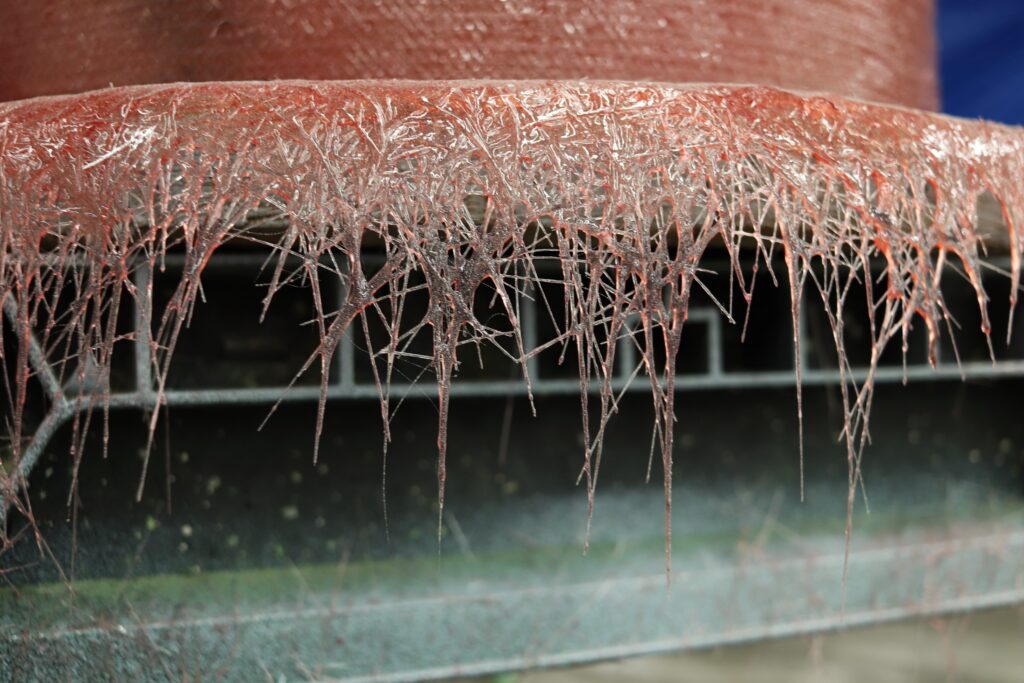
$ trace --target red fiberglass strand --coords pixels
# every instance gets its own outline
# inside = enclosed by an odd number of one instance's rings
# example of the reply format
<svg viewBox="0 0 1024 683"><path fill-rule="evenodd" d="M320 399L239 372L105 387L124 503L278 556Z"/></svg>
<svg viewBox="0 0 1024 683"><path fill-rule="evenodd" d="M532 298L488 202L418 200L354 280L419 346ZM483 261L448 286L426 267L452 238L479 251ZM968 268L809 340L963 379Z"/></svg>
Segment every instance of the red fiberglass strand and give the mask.
<svg viewBox="0 0 1024 683"><path fill-rule="evenodd" d="M633 339L654 405L654 432L664 474L666 563L670 556L675 363L693 290L704 287L702 261L712 247L729 254L735 286L749 299L755 286L743 265L758 264L791 291L794 330L801 314L798 302L821 307L832 331L840 372L852 510L880 355L891 343L904 344L911 327L926 327L932 356L943 327L952 324L938 281L944 268L956 268L974 287L987 334L986 247L998 243L1011 254L1011 305L1015 304L1023 244L1017 228L1024 219L1024 131L832 97L798 95L766 87L679 87L617 83L375 82L290 82L131 87L0 105L0 288L16 340L5 422L11 427L4 492L27 515L27 498L13 496L26 485L24 412L34 352L26 341L34 331L62 387L86 387L80 357L94 355L100 389L63 389L60 398L75 408L74 434L83 434L93 410L105 408L117 310L131 302L152 313L151 369L160 395L179 334L197 300L205 266L226 241L256 241L272 251L267 304L286 283L305 282L313 295L321 342L310 350L303 372L318 364L325 384L336 343L345 330L373 319L391 332L371 356L388 368L405 356L415 331L430 330L440 406L438 484L443 507L449 388L458 375L458 347L495 344L518 362L528 383L527 360L539 351L524 346L516 300L537 293L543 264L557 268L566 293L566 321L551 343L578 348L582 407L588 409L587 385L598 386L597 420L582 420L587 442L582 463L588 498L593 503L604 430L618 403L611 384L615 346L601 339ZM843 312L866 304L873 343L866 378L854 377L844 346ZM141 265L158 269L171 249L183 254L185 265L174 294L162 308L130 276ZM413 274L424 279L430 305L420 320L399 314ZM981 234L976 211L980 196L992 195L1002 208L1004 231ZM499 301L512 326L495 325L474 315L472 301L483 292ZM870 263L883 263L884 291L867 299L849 296L853 284L871 279ZM343 284L344 300L335 306L315 295L328 279ZM383 264L369 269L360 257L368 243L383 254ZM377 381L387 419L390 374ZM319 439L326 404L320 397L314 442ZM783 255L784 272L773 273L773 253Z"/></svg>

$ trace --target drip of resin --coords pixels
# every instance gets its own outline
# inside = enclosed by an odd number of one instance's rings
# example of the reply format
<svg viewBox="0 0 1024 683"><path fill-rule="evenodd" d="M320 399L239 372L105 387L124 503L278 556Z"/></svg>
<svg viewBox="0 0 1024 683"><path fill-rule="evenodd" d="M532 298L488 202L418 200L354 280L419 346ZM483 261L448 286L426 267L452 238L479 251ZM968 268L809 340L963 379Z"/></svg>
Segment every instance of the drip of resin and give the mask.
<svg viewBox="0 0 1024 683"><path fill-rule="evenodd" d="M327 83L283 82L135 87L0 105L0 293L13 321L15 345L2 349L9 366L5 498L30 519L24 476L25 408L33 373L28 338L36 335L74 412L72 457L76 469L94 411L105 412L118 311L130 301L151 315L150 368L159 402L177 340L199 298L204 268L227 241L254 241L270 251L267 306L281 287L302 282L312 294L320 340L298 374L319 365L322 381L313 442L314 457L325 417L327 380L338 340L352 326L384 325L386 341L368 349L382 407L385 443L390 437L390 381L418 332L429 332L438 394L438 501L443 515L450 386L459 373L459 347L491 344L516 361L529 384L528 360L542 350L526 348L519 319L520 297L536 296L553 265L564 296L564 326L541 347L572 346L577 351L584 447L581 477L592 512L601 464L603 436L620 398L611 387L617 345L603 340L631 339L639 353L638 377L649 384L654 409L653 446L664 472L666 567L671 559L673 425L677 417L675 369L692 292L704 288L702 261L711 249L729 255L733 284L750 304L758 272L789 288L795 342L802 304L820 306L831 328L838 360L849 473L848 521L860 479L876 371L882 352L918 326L927 328L931 361L943 327L954 325L940 289L940 274L955 268L973 285L987 336L987 298L981 279L988 245L999 244L1011 253L1011 306L1015 304L1023 244L1016 228L1024 217L1024 133L1017 129L823 97L806 97L762 87L679 87L599 83ZM866 305L872 343L866 378L856 381L844 345L844 311ZM170 250L182 254L185 268L166 306L154 310L152 288L136 286L131 273L142 265L157 270ZM1000 203L1005 230L997 234L980 233L975 207L985 193ZM472 302L482 294L501 304L509 326L475 316ZM883 293L854 300L851 287L872 280L875 262L882 263ZM430 304L420 320L402 314L406 297L426 290ZM338 306L320 299L321 285L333 278L346 294ZM362 258L368 248L382 254L382 264L371 267Z"/></svg>

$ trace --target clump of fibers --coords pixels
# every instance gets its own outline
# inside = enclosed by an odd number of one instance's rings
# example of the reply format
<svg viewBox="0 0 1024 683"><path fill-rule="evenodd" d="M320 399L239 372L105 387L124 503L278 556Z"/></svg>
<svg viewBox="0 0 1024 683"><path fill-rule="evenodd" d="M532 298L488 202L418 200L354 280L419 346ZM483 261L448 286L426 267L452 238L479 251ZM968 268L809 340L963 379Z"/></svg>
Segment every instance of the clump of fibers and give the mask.
<svg viewBox="0 0 1024 683"><path fill-rule="evenodd" d="M33 375L28 338L35 334L74 410L72 459L76 472L95 412L105 416L118 311L130 303L151 312L150 365L157 402L163 393L176 342L200 296L204 268L226 242L254 241L268 250L267 307L283 286L303 283L312 295L319 340L299 374L319 365L322 391L311 438L314 460L325 417L328 373L339 337L352 326L384 325L386 341L368 350L381 404L385 444L390 438L392 377L418 331L429 330L438 402L438 503L444 510L450 386L457 380L459 347L492 344L517 362L528 385L528 360L548 346L569 344L577 351L583 448L580 474L593 510L606 428L618 405L613 381L617 339L630 338L640 353L636 380L648 383L654 410L653 438L664 476L666 567L671 559L673 424L677 419L675 369L692 293L704 288L702 261L711 250L727 253L733 286L750 305L758 276L790 290L799 419L799 325L804 301L824 311L837 353L849 470L848 521L859 481L879 358L892 343L905 345L911 328L926 327L932 363L942 329L956 324L940 289L941 273L955 268L975 290L984 334L990 334L982 275L993 244L1010 251L1013 307L1020 278L1024 135L1020 130L832 98L803 96L761 87L677 87L653 85L456 82L281 82L134 87L0 105L0 289L15 342L1 349L8 367L3 496L28 517L25 405ZM535 296L553 266L563 293L564 325L538 349L526 348L519 319L521 297ZM844 345L844 312L866 306L872 343L865 379L856 382ZM184 271L168 304L155 310L152 288L137 287L130 276L141 265L158 271L170 251L183 254ZM1002 209L1004 230L996 235L980 232L975 208L981 195L993 195ZM510 326L475 316L472 302L481 295L500 303ZM406 297L426 289L430 305L419 320L403 315ZM871 282L881 261L882 294L853 298L853 285ZM345 294L340 303L321 300L322 283L337 280ZM369 268L362 257L370 249L384 255L381 265ZM721 310L732 321L731 302Z"/></svg>

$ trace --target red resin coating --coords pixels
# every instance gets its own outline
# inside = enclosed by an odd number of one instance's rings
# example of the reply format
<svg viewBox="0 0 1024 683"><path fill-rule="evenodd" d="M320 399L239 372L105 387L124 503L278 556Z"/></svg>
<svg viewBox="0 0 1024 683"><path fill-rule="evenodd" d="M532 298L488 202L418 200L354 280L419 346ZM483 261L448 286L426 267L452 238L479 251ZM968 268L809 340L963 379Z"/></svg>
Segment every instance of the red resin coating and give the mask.
<svg viewBox="0 0 1024 683"><path fill-rule="evenodd" d="M311 286L321 341L299 373L319 364L325 393L333 354L343 331L371 316L391 331L374 364L388 439L391 372L397 362L418 362L406 345L410 326L432 333L430 368L438 383L439 500L443 511L449 387L458 376L459 348L493 343L518 362L530 382L514 296L538 281L538 262L561 269L567 322L553 343L572 344L579 352L585 483L593 506L604 428L617 405L610 382L617 347L599 340L628 338L637 343L640 381L650 384L663 471L669 544L676 361L692 289L700 285L702 258L712 244L722 246L732 260L735 285L749 303L755 288L741 264L781 269L771 253L785 257L778 282L790 290L796 358L802 302L820 306L833 327L846 425L844 436L850 467L847 538L868 430L874 370L886 346L900 343L916 325L927 329L933 356L939 333L952 324L942 297L940 274L952 264L975 286L983 332L988 336L987 297L979 274L987 264L985 246L997 238L1012 256L1011 304L1015 304L1023 243L1017 230L1024 220L1024 132L1020 129L829 97L805 97L765 87L678 87L613 83L363 82L241 83L134 87L0 104L0 281L19 341L35 331L56 367L58 386L87 386L81 355L88 353L103 385L117 335L114 311L133 297L143 311L152 305L152 292L134 287L130 275L140 261L156 268L169 248L184 252L184 272L172 299L153 315L151 366L161 396L176 339L199 296L203 268L228 239L258 240L271 250L267 304L279 288L301 281ZM10 425L9 489L24 484L23 416L31 376L26 343L8 353L14 368L3 424ZM845 311L860 304L870 311L872 347L866 380L850 380L842 326ZM886 291L871 301L847 299L842 293L881 260ZM430 302L422 321L400 316L412 274L423 275ZM975 208L984 193L1001 204L1005 226L999 236L980 233ZM477 317L471 305L480 289L495 302L512 330ZM56 292L70 294L61 326L45 323ZM346 300L324 304L317 295L324 280L338 280ZM359 255L370 242L377 244L385 264L365 273ZM103 399L79 389L74 405L102 408ZM315 444L323 424L325 401L319 402ZM261 233L260 219L288 227ZM89 421L75 413L75 435Z"/></svg>
<svg viewBox="0 0 1024 683"><path fill-rule="evenodd" d="M728 83L768 85L928 109L937 107L932 0L420 0L178 0L172 3L149 0L33 0L29 2L5 2L0 10L0 101L118 86L182 81L394 79L591 79L678 83Z"/></svg>

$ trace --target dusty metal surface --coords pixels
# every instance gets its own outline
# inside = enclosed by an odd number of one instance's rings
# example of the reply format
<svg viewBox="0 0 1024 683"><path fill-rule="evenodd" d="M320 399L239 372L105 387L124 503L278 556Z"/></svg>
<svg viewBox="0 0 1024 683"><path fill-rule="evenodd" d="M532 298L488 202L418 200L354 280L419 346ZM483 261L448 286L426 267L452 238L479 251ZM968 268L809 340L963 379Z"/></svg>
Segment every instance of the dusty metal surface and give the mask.
<svg viewBox="0 0 1024 683"><path fill-rule="evenodd" d="M942 617L928 617L862 628L724 647L526 673L509 677L520 683L588 683L630 681L634 683L673 683L682 679L711 683L732 683L739 681L766 683L854 683L868 679L877 683L947 683L951 680L996 683L1017 683L1024 659L1018 645L1024 637L1024 610L1017 606Z"/></svg>
<svg viewBox="0 0 1024 683"><path fill-rule="evenodd" d="M666 586L656 528L645 537L636 531L658 511L657 492L604 492L599 537L584 558L572 535L556 531L584 514L580 498L504 502L478 514L457 506L460 522L449 523L444 555L395 553L390 559L348 562L343 553L335 564L288 564L261 569L200 571L113 579L77 579L73 594L57 583L4 591L3 675L9 680L206 679L222 672L229 681L259 679L418 680L528 668L746 641L1024 601L1024 511L1018 499L980 496L967 485L948 488L941 503L925 503L911 522L891 517L903 496L927 496L923 480L874 499L878 520L860 520L845 591L841 583L843 552L839 524L820 526L792 500L787 503L682 487L689 500L676 521L680 534L671 589ZM828 511L821 498L842 491L812 490L812 510ZM729 521L694 520L710 507ZM746 532L733 527L734 520L751 525ZM803 526L790 526L795 511Z"/></svg>

